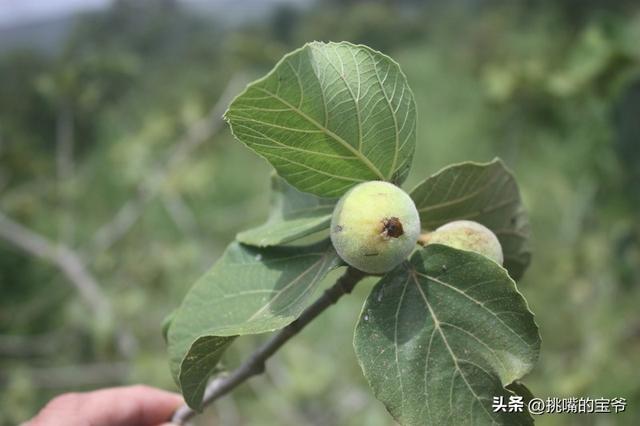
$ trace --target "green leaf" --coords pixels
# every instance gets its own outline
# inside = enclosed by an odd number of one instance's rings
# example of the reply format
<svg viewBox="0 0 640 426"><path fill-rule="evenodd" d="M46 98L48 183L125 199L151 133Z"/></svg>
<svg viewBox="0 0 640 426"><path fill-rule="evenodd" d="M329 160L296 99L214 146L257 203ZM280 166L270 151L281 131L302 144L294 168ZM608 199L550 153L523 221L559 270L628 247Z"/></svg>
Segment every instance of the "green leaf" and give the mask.
<svg viewBox="0 0 640 426"><path fill-rule="evenodd" d="M312 42L285 56L269 74L251 84L233 101L225 115L235 137L269 161L283 178L300 190L325 197L338 197L360 181L385 180L399 184L406 178L415 147L416 110L412 93L398 64L388 57L365 46L345 42L332 43Z"/></svg>
<svg viewBox="0 0 640 426"><path fill-rule="evenodd" d="M168 331L175 316L176 312L176 310L175 310L171 312L163 319L162 323L161 328L162 335L166 343L167 341Z"/></svg>
<svg viewBox="0 0 640 426"><path fill-rule="evenodd" d="M300 192L274 173L272 179L272 187L270 216L266 223L255 228L237 234L237 240L243 243L261 247L285 244L299 239L319 231L329 228L332 213L336 200L318 197L308 193Z"/></svg>
<svg viewBox="0 0 640 426"><path fill-rule="evenodd" d="M517 425L534 423L526 413L494 413L491 406L493 396L508 396L514 394L504 387L529 372L538 358L540 341L537 327L525 301L504 269L482 255L435 244L416 252L411 259L386 275L374 288L365 303L355 331L354 345L360 365L376 397L382 401L393 416L403 425L481 425L488 424Z"/></svg>
<svg viewBox="0 0 640 426"><path fill-rule="evenodd" d="M528 217L524 209L517 184L513 175L498 158L488 163L479 163L467 162L447 167L427 179L414 188L410 194L420 214L422 228L432 230L448 222L464 219L476 221L490 228L497 236L502 246L504 255L504 265L514 279L520 278L530 262L531 254L529 246L530 228Z"/></svg>
<svg viewBox="0 0 640 426"><path fill-rule="evenodd" d="M204 394L209 378L214 374L220 370L219 361L226 350L237 337L224 337L208 335L200 337L190 346L188 353L180 365L179 384L185 401L190 407L201 412Z"/></svg>
<svg viewBox="0 0 640 426"><path fill-rule="evenodd" d="M525 408L534 397L533 393L522 383L519 381L515 381L505 387L511 391L515 394L523 397Z"/></svg>
<svg viewBox="0 0 640 426"><path fill-rule="evenodd" d="M168 331L168 349L172 374L181 388L186 402L193 408L199 409L207 379L213 373L222 354L237 335L262 333L279 329L294 321L305 307L310 296L327 273L341 263L330 242L327 240L307 247L287 247L259 248L246 246L236 242L232 243L215 265L196 282L174 316Z"/></svg>

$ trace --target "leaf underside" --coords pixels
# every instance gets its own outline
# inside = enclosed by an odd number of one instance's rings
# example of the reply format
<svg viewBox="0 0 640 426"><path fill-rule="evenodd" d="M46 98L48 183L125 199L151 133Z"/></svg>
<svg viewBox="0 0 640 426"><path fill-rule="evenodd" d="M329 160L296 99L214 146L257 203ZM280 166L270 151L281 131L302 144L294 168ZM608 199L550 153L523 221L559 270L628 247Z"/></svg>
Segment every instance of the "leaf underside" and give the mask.
<svg viewBox="0 0 640 426"><path fill-rule="evenodd" d="M323 198L297 190L275 174L272 174L270 216L264 224L246 231L240 232L235 238L242 243L261 247L286 244L299 240L311 234L328 228L331 220L331 216L336 200L327 198Z"/></svg>
<svg viewBox="0 0 640 426"><path fill-rule="evenodd" d="M433 230L446 223L456 220L473 220L486 226L494 232L502 245L504 256L504 265L514 279L520 279L530 262L531 254L529 245L530 229L528 217L524 209L517 184L512 174L498 158L488 163L479 163L467 162L447 167L427 179L414 188L410 194L415 203L420 215L422 227L427 230Z"/></svg>
<svg viewBox="0 0 640 426"><path fill-rule="evenodd" d="M210 335L198 338L191 346L180 367L179 382L184 399L188 406L198 411L202 411L202 402L207 384L209 378L219 370L219 361L226 350L236 338L234 337L223 337Z"/></svg>
<svg viewBox="0 0 640 426"><path fill-rule="evenodd" d="M308 247L281 247L259 248L247 246L236 242L232 243L212 268L196 282L177 311L168 331L168 348L172 374L182 390L186 402L192 407L199 408L208 377L213 373L222 354L236 336L261 333L279 329L294 321L306 306L310 297L326 274L341 263L330 242L326 240Z"/></svg>
<svg viewBox="0 0 640 426"><path fill-rule="evenodd" d="M332 43L312 42L285 56L267 76L251 84L233 101L225 115L235 137L269 161L283 178L300 190L324 197L338 197L358 183L373 180L385 180L400 184L406 178L415 147L416 110L412 93L398 64L388 57L365 46L345 42Z"/></svg>
<svg viewBox="0 0 640 426"><path fill-rule="evenodd" d="M514 395L504 387L529 372L538 357L540 341L537 327L524 299L504 269L482 255L435 244L415 253L411 259L388 274L375 286L365 303L355 331L354 345L360 365L376 397L382 401L393 416L403 425L526 425L534 423L527 413L494 413L491 406L493 397Z"/></svg>

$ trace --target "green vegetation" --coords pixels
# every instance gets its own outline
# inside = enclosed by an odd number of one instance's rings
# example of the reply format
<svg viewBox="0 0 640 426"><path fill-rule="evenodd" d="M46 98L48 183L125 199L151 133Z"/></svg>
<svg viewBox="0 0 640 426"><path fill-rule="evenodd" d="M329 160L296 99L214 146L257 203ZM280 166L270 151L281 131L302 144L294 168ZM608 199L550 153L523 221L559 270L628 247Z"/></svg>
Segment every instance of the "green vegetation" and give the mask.
<svg viewBox="0 0 640 426"><path fill-rule="evenodd" d="M164 323L172 374L187 403L171 419L179 425L264 370L266 364L285 344L369 275L382 277L368 295L354 333L354 348L358 362L375 396L401 425L446 424L533 424L528 411L493 411L491 403L495 397L517 398L513 386L533 369L540 352L540 335L531 310L504 268L502 247L492 228L504 238L507 258L519 257L528 242L528 220L515 181L498 160L483 165L469 162L454 165L423 181L410 195L399 187L411 170L417 118L412 92L399 66L391 58L366 46L343 42L311 42L283 57L266 76L253 82L233 100L225 115L235 137L268 161L295 191L283 191L276 185L271 215L257 232L286 242L266 244L270 238L257 238L257 247L233 242L222 258L194 284L175 313ZM236 338L272 331L276 332L237 368L227 373L220 372L219 362ZM303 199L307 202L295 211L312 213L308 219L301 215L292 229L283 228L283 206ZM313 302L307 301L331 270L342 267L345 272ZM330 202L330 197L339 196L330 223L317 223L318 208ZM422 231L433 234L434 243L422 248L417 244ZM528 257L515 270L520 276L529 263ZM438 220L447 223L434 230L428 226ZM483 223L464 221L460 218L474 218ZM487 183L475 176L491 176ZM521 382L518 388L530 392Z"/></svg>
<svg viewBox="0 0 640 426"><path fill-rule="evenodd" d="M83 17L60 49L48 53L25 51L4 53L0 60L0 388L0 423L14 424L25 419L56 393L137 382L174 389L159 325L185 295L190 285L217 259L238 232L264 222L268 210L269 166L236 141L218 118L245 83L269 70L283 54L311 40L348 40L382 50L402 64L419 112L413 167L404 186L413 188L424 176L451 163L467 160L486 162L499 155L518 178L521 195L530 215L533 238L531 266L518 285L535 314L543 339L540 361L525 380L535 396L626 397L627 412L592 417L564 415L535 417L540 425L609 424L636 425L640 419L640 387L637 376L640 354L638 307L640 300L640 154L637 117L640 111L640 11L629 2L603 8L599 3L566 1L515 6L512 2L436 2L427 8L408 2L397 8L385 2L322 2L307 12L281 8L267 19L230 29L194 16L174 5L119 1L110 10ZM352 331L371 285L366 280L328 314L319 318L270 361L267 373L220 401L201 420L216 418L221 424L324 425L388 425L390 419L381 403L371 397L351 347ZM221 362L230 369L263 339L259 337L238 339ZM25 253L11 236L30 237L15 222L46 238L39 253ZM69 275L70 253L85 266L91 278ZM529 257L529 247L523 247L507 268L513 276L520 260ZM274 221L301 220L291 204ZM319 208L315 220L325 224L332 211ZM245 234L247 238L282 240L282 235ZM60 243L73 251L53 250Z"/></svg>

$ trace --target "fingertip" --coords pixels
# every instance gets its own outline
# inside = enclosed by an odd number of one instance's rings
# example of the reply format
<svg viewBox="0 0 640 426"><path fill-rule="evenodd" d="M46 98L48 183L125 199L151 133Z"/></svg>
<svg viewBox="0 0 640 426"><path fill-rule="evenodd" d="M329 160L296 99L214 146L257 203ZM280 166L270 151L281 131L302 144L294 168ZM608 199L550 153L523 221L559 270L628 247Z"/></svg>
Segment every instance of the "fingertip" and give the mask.
<svg viewBox="0 0 640 426"><path fill-rule="evenodd" d="M176 393L144 385L134 385L127 388L128 393L130 393L132 398L138 401L139 407L144 423L153 423L166 422L167 419L170 419L174 411L184 403L182 396Z"/></svg>
<svg viewBox="0 0 640 426"><path fill-rule="evenodd" d="M144 385L134 385L130 386L98 390L88 394L89 398L87 405L93 407L95 413L102 411L102 417L106 422L97 424L120 425L127 425L131 424L142 425L157 425L170 419L173 413L183 402L182 397L178 394Z"/></svg>

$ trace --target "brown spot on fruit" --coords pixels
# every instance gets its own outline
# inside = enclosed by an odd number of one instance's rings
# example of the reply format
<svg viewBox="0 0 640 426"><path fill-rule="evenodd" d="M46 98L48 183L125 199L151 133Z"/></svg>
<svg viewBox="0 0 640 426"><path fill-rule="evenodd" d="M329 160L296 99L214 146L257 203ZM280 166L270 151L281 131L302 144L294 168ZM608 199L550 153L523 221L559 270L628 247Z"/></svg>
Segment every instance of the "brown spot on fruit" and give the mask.
<svg viewBox="0 0 640 426"><path fill-rule="evenodd" d="M386 218L382 220L383 229L381 234L385 237L397 238L404 234L403 225L397 217L392 217L390 218Z"/></svg>
<svg viewBox="0 0 640 426"><path fill-rule="evenodd" d="M335 206L331 220L331 240L340 258L353 267L369 274L380 274L389 271L405 260L414 249L420 230L419 214L411 197L400 188L388 182L376 181L368 181L355 186L345 193ZM342 231L338 231L338 226L343 226Z"/></svg>

